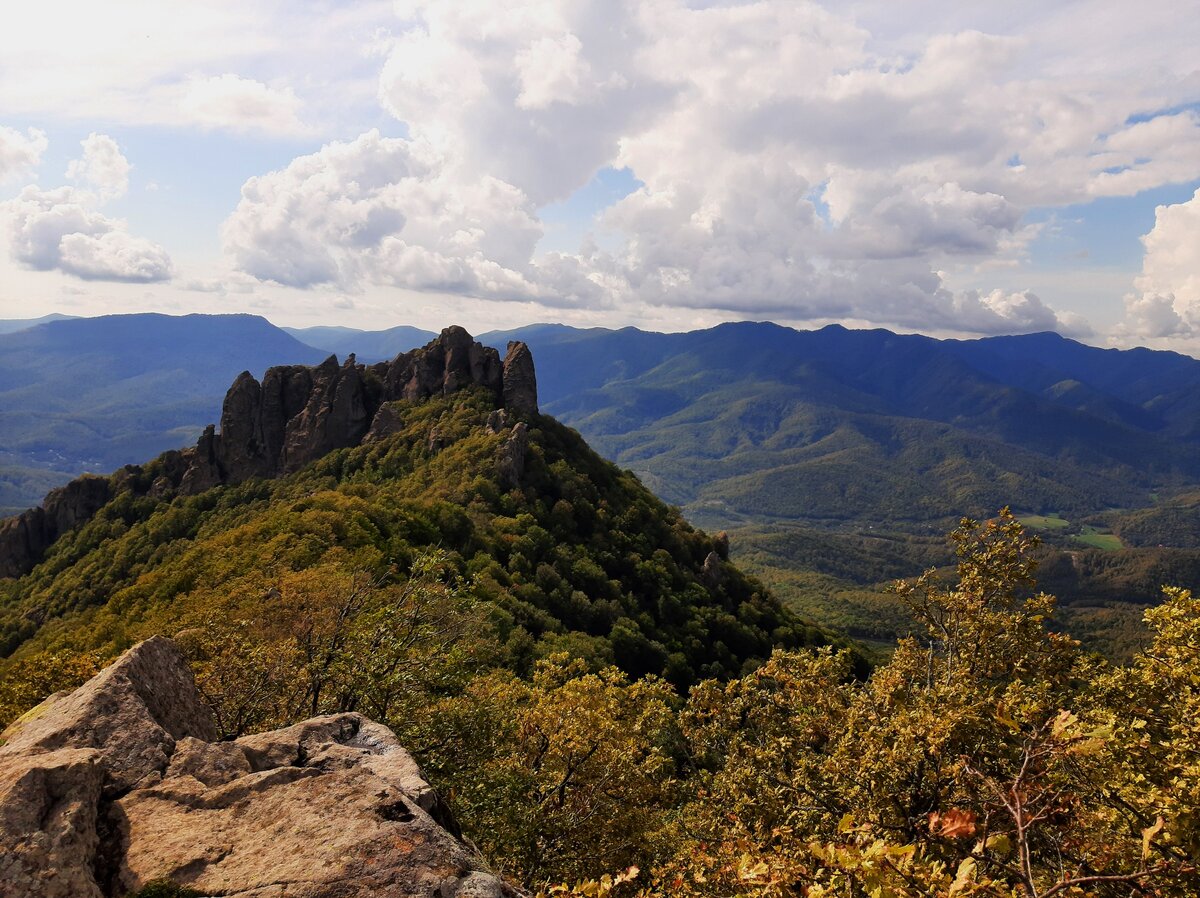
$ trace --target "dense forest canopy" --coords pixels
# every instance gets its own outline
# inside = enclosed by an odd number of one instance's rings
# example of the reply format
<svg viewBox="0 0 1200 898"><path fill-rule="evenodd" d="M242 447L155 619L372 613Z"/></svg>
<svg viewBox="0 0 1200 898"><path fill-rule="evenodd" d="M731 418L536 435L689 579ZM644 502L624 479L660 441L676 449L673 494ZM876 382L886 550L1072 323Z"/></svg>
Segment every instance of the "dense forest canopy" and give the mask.
<svg viewBox="0 0 1200 898"><path fill-rule="evenodd" d="M898 644L890 661L862 678L849 651L828 646L777 652L745 675L703 680L684 692L653 673L640 677L555 650L518 673L492 614L443 550L421 551L402 578L378 578L327 563L275 579L267 606L216 607L190 618L177 637L192 659L198 683L227 736L264 730L323 712L358 710L384 721L401 735L448 798L466 831L505 874L552 896L754 896L938 896L1191 896L1200 886L1196 864L1200 849L1200 603L1186 590L1172 589L1146 617L1151 643L1128 666L1109 665L1047 627L1055 601L1034 587L1036 541L1007 513L986 524L965 520L952 536L959 563L952 578L931 573L895 586L921 633ZM59 675L84 676L97 657L65 651L29 657L6 677L6 689L30 684L57 662Z"/></svg>
<svg viewBox="0 0 1200 898"><path fill-rule="evenodd" d="M5 674L22 664L41 669L45 654L91 652L109 658L149 632L175 632L195 617L219 612L228 617L278 614L278 595L293 575L362 574L385 583L408 576L417 557L436 548L482 606L500 637L508 667L526 674L535 660L561 650L586 659L596 669L613 663L635 676L654 672L682 688L701 678L734 676L768 656L773 646L825 643L826 635L787 612L762 587L725 560L726 544L694 529L635 480L590 451L576 433L545 417L532 421L518 485L503 459L515 425L496 433L486 425L496 401L486 390L469 389L428 403L398 403L398 432L385 440L331 454L300 472L278 480L254 480L192 496L151 496L145 490L158 476L157 462L146 466L92 520L56 541L41 564L26 577L0 581L0 622Z"/></svg>

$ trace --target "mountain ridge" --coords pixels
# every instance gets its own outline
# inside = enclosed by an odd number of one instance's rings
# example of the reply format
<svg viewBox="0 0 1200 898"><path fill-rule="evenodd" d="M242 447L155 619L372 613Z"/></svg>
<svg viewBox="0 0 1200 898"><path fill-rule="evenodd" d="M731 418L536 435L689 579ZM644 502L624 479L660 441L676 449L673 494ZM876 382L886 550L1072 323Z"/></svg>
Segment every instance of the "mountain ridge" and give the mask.
<svg viewBox="0 0 1200 898"><path fill-rule="evenodd" d="M317 364L327 355L304 345L256 315L208 315L176 316L141 314L58 320L0 336L0 479L6 480L0 506L21 508L41 497L48 477L60 484L85 471L110 471L196 440L206 422L216 419L224 392L237 373L249 367L258 370L285 363Z"/></svg>
<svg viewBox="0 0 1200 898"><path fill-rule="evenodd" d="M1081 477L1092 478L1103 487L1090 509L1145 506L1158 488L1200 478L1193 445L1200 446L1200 363L1181 354L1092 348L1052 333L953 341L836 326L806 332L763 322L735 322L700 331L673 334L547 324L481 334L481 342L503 349L510 338L525 338L543 368L542 403L611 457L633 468L671 500L695 510L728 504L728 491L700 468L717 459L716 480L799 465L802 476L846 483L856 472L886 470L895 481L904 444L920 452L941 507L981 514L998 499L1011 499L1027 480L1030 510L1041 512L1061 503L1060 492L1021 472L1041 473L1080 494ZM0 396L9 402L0 419L9 438L0 445L0 483L9 506L31 503L45 488L34 471L109 470L186 442L213 419L232 376L242 369L262 370L286 360L314 364L325 357L276 329L300 357L233 366L230 352L221 385L204 385L180 366L199 355L163 343L171 365L130 378L95 364L67 382L51 360L25 366L39 396L3 390L6 357L10 374L23 360L0 338ZM72 384L82 377L90 386L87 406L109 410L90 393L121 390L125 404L104 417L123 422L117 435L105 419L92 423ZM871 516L863 502L806 508L793 501L803 518L819 521ZM1008 455L1024 459L1018 469L1000 461L997 473L962 480L962 460ZM103 456L84 460L77 449L70 464L51 455L58 443L107 448ZM93 344L104 344L94 331L108 319L67 321ZM207 400L191 392L179 399L181 383L209 391ZM174 319L180 332L207 319ZM998 481L1013 483L1004 497L987 485ZM43 325L15 336L25 340L56 325ZM389 334L342 328L344 335ZM195 408L202 404L214 410L200 418ZM962 483L949 493L940 485ZM677 445L704 449L679 452Z"/></svg>
<svg viewBox="0 0 1200 898"><path fill-rule="evenodd" d="M446 395L473 384L493 393L498 405L497 427L508 423L508 416L530 416L538 414L536 375L531 355L524 343L512 342L503 361L496 350L477 344L463 328L450 326L423 348L368 366L357 363L353 354L341 366L333 355L316 367L280 366L269 368L261 384L246 370L231 385L223 402L220 433L210 423L194 448L168 451L155 460L155 475L147 491L152 496L174 491L191 496L219 485L239 483L252 477L272 477L295 471L335 450L386 437L394 431L395 417L388 405L398 400L419 401L434 395ZM99 477L85 475L48 494L43 504L0 522L0 577L16 577L31 570L57 538L85 522L111 499L121 484ZM122 483L135 482L146 473L141 465L127 465L119 472Z"/></svg>

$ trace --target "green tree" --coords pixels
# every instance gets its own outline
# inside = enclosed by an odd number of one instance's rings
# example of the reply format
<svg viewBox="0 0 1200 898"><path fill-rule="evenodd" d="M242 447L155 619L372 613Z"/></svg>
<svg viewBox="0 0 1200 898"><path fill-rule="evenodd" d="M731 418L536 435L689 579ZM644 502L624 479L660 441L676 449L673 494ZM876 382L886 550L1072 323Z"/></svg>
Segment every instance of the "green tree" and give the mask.
<svg viewBox="0 0 1200 898"><path fill-rule="evenodd" d="M500 671L478 679L461 696L443 701L431 711L426 741L418 750L431 774L446 787L458 815L491 860L520 881L530 884L585 877L599 871L622 868L652 858L667 812L676 798L673 750L678 741L672 704L676 693L666 682L653 677L632 681L615 667L589 674L584 663L561 654L539 662L531 682Z"/></svg>

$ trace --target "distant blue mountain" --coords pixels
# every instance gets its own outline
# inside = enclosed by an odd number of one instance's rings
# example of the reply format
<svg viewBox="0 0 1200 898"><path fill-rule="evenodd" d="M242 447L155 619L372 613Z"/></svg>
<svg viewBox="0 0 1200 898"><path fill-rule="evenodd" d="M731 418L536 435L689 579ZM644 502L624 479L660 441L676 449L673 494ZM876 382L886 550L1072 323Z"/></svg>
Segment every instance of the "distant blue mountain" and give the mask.
<svg viewBox="0 0 1200 898"><path fill-rule="evenodd" d="M337 326L320 326L305 328L281 328L286 332L305 344L342 357L354 353L359 360L367 363L392 359L397 355L426 344L436 337L435 333L408 326L400 326L378 331L367 331Z"/></svg>
<svg viewBox="0 0 1200 898"><path fill-rule="evenodd" d="M598 450L640 474L655 491L709 524L767 519L842 522L931 521L962 513L985 513L1009 501L1032 511L1090 513L1110 506L1144 507L1155 490L1200 481L1200 362L1184 355L1146 350L1102 350L1049 333L957 341L835 326L804 332L768 323L743 322L677 334L545 324L484 334L479 339L504 351L510 339L524 340L533 348L543 409L578 429ZM8 466L0 507L12 504L14 472L107 470L192 441L203 424L217 420L224 391L237 373L280 363L315 363L327 354L356 352L364 362L390 357L427 342L434 334L407 326L372 332L336 327L283 330L258 317L138 315L56 321L0 337L0 465Z"/></svg>
<svg viewBox="0 0 1200 898"><path fill-rule="evenodd" d="M1144 350L1102 350L1049 333L959 341L833 326L804 332L768 323L742 322L679 335L542 325L482 336L493 345L522 338L534 352L543 409L576 428L601 452L639 473L657 492L713 525L760 519L836 521L922 521L964 513L983 514L1009 502L1038 511L1093 512L1107 507L1146 505L1154 489L1200 479L1200 361L1179 354Z"/></svg>
<svg viewBox="0 0 1200 898"><path fill-rule="evenodd" d="M53 313L42 317L33 319L0 319L0 335L12 333L53 321L66 320L76 317Z"/></svg>
<svg viewBox="0 0 1200 898"><path fill-rule="evenodd" d="M84 470L108 472L124 464L144 461L164 450L192 444L205 425L218 420L224 393L237 374L247 369L260 376L268 366L285 363L318 364L328 353L306 346L259 316L138 314L56 320L0 336L0 484L6 484L0 507L26 506L41 499L48 477L63 480ZM30 482L26 492L18 484Z"/></svg>

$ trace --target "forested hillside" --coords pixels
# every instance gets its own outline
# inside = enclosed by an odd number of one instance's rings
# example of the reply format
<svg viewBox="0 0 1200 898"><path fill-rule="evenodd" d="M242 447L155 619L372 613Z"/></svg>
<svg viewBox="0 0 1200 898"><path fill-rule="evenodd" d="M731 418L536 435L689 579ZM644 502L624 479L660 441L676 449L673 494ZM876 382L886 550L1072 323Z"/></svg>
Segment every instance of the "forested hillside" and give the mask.
<svg viewBox="0 0 1200 898"><path fill-rule="evenodd" d="M360 712L391 727L420 761L471 839L502 875L544 894L582 898L777 898L791 896L1183 896L1196 894L1200 779L1195 762L1200 611L1188 590L1171 589L1140 625L1130 666L1111 666L1054 628L1055 599L1037 590L1036 575L1091 577L1089 563L1037 543L1007 510L986 524L964 519L946 543L934 537L762 531L756 545L798 567L823 566L828 583L867 583L943 565L892 585L875 642L900 629L913 633L870 661L799 618L729 559L729 538L704 534L550 416L539 414L529 351L516 343L503 361L451 328L428 346L385 365L273 369L261 383L243 374L228 393L219 434L208 432L195 448L121 470L104 484L105 504L66 527L25 575L0 581L0 720L12 720L53 691L78 685L123 649L155 633L175 637L224 738L260 733L324 714ZM172 870L138 897L187 894L188 871ZM272 396L300 384L280 407Z"/></svg>
<svg viewBox="0 0 1200 898"><path fill-rule="evenodd" d="M502 460L512 429L494 433L486 427L496 401L486 390L471 390L398 409L397 433L385 440L333 453L295 474L276 480L254 480L193 495L149 495L149 485L162 474L159 461L122 483L115 498L80 528L61 537L30 575L0 582L0 624L8 677L18 668L39 671L60 651L113 655L149 632L174 632L204 618L264 620L279 612L275 593L295 577L298 590L319 590L326 575L332 585L356 573L385 582L408 571L422 553L437 550L448 572L471 583L471 594L497 631L506 665L526 672L535 659L564 649L598 667L614 663L635 676L654 672L683 687L701 677L737 675L748 662L765 659L774 646L826 642L821 632L786 613L761 587L723 559L724 544L695 530L630 476L594 455L577 435L547 417L531 423L519 483Z"/></svg>
<svg viewBox="0 0 1200 898"><path fill-rule="evenodd" d="M540 361L543 406L700 526L732 532L733 553L806 616L883 646L905 631L905 615L883 588L888 579L950 561L940 535L962 514L984 515L1009 504L1047 542L1047 567L1066 614L1088 645L1123 657L1135 648L1141 613L1167 581L1192 585L1200 563L1194 486L1200 452L1191 397L1200 393L1200 362L1169 352L1099 350L1048 333L958 342L834 327L810 332L745 322L681 335L544 325L485 335L484 340L503 349L511 336L529 341ZM161 316L62 321L0 339L0 366L40 383L39 395L13 386L6 394L0 504L11 512L33 503L71 472L87 468L105 471L191 441L206 420L215 420L219 397L237 371L280 361L314 361L321 355L255 317L172 319ZM400 327L375 333L335 327L294 332L315 344L380 352L424 338L425 332ZM875 577L881 558L902 543L902 563ZM18 351L3 341L41 341Z"/></svg>
<svg viewBox="0 0 1200 898"><path fill-rule="evenodd" d="M942 534L959 514L985 515L1010 504L1044 541L1043 573L1064 606L1060 623L1112 657L1127 657L1142 644L1141 616L1166 584L1200 585L1193 489L1200 455L1194 406L1200 391L1200 362L1172 352L1101 350L1050 333L959 341L833 327L810 332L744 322L681 335L539 326L487 337L497 343L513 336L530 341L545 374L544 405L704 527L730 530L734 556L804 615L884 648L911 629L911 619L886 587L892 578L951 563Z"/></svg>

